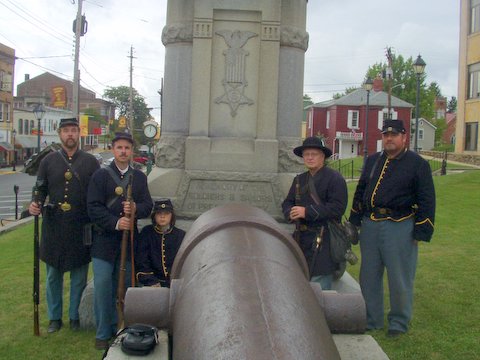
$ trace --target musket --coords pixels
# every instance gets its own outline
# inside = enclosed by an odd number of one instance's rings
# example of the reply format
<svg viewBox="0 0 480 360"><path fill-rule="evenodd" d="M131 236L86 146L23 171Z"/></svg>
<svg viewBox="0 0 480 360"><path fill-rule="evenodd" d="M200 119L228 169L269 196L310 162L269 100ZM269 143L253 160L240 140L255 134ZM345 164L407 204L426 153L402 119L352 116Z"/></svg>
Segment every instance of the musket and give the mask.
<svg viewBox="0 0 480 360"><path fill-rule="evenodd" d="M134 248L134 230L135 216L135 212L133 208L130 217L130 244L131 264L131 287L135 287L136 280L135 271Z"/></svg>
<svg viewBox="0 0 480 360"><path fill-rule="evenodd" d="M299 176L297 175L295 179L296 182L295 187L295 206L300 206L301 204L301 198L300 189ZM300 219L296 219L298 220L295 220L295 234L294 238L298 245L299 243L300 245L300 227L301 223Z"/></svg>
<svg viewBox="0 0 480 360"><path fill-rule="evenodd" d="M40 278L39 269L39 216L35 214L34 219L34 254L33 277L33 292L34 314L34 336L40 336L39 323L39 276ZM33 201L38 204L39 198L39 192L36 184L33 188Z"/></svg>
<svg viewBox="0 0 480 360"><path fill-rule="evenodd" d="M117 301L116 303L118 319L118 323L117 327L120 331L124 326L124 302L126 290L125 285L126 266L127 250L129 235L130 230L123 230L121 244L120 263L118 284L117 293ZM131 202L132 200L132 187L133 177L130 173L127 189L126 201ZM125 215L128 217L131 217L130 213Z"/></svg>

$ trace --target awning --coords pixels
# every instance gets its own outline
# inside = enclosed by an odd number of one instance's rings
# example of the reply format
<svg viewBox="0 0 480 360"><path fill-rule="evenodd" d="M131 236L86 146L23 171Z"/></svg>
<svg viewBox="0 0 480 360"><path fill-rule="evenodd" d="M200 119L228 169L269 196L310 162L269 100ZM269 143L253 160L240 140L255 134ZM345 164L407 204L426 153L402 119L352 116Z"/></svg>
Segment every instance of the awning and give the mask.
<svg viewBox="0 0 480 360"><path fill-rule="evenodd" d="M13 151L14 149L12 145L10 143L6 142L0 142L0 151Z"/></svg>
<svg viewBox="0 0 480 360"><path fill-rule="evenodd" d="M37 136L17 136L16 139L16 143L22 145L23 148L37 148L38 146L38 140Z"/></svg>

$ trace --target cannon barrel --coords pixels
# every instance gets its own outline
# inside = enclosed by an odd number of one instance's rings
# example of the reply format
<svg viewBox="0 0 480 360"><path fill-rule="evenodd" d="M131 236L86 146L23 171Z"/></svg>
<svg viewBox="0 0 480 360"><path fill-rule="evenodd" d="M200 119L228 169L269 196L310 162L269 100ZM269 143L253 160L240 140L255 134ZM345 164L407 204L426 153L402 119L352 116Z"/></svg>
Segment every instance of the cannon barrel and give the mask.
<svg viewBox="0 0 480 360"><path fill-rule="evenodd" d="M192 225L183 242L173 265L171 288L131 288L127 291L125 307L125 320L127 325L136 322L145 322L169 330L173 338L173 359L316 359L340 359L324 313L324 307L333 301L320 300L321 290L313 288L308 281L308 268L302 252L291 236L272 218L264 211L247 205L230 204L212 209L200 216Z"/></svg>

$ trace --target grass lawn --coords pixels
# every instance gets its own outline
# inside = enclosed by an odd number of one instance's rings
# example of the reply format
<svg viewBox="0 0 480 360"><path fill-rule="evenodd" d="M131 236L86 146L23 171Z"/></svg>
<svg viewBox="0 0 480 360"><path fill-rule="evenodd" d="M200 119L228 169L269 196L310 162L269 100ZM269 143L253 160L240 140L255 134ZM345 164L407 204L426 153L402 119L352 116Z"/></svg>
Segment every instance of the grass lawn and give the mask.
<svg viewBox="0 0 480 360"><path fill-rule="evenodd" d="M480 359L480 292L478 282L478 275L480 260L480 221L477 213L480 202L480 170L434 178L437 195L436 229L431 243L421 243L420 248L415 288L414 314L409 333L399 338L391 339L386 337L384 331L376 331L372 334L391 360L429 359L438 360L463 359ZM0 339L0 359L101 359L101 352L94 349L94 331L71 332L67 326L57 333L49 335L45 331L48 324L45 301L45 265L41 264L41 294L40 315L41 337L33 336L32 262L33 252L33 222L0 236L1 251L0 266L3 276L0 294L0 321L2 332ZM358 279L359 265L348 267L349 272ZM353 196L356 183L349 183L349 196ZM68 290L68 276L65 276L66 286ZM65 293L65 305L69 303ZM359 255L358 245L354 250Z"/></svg>

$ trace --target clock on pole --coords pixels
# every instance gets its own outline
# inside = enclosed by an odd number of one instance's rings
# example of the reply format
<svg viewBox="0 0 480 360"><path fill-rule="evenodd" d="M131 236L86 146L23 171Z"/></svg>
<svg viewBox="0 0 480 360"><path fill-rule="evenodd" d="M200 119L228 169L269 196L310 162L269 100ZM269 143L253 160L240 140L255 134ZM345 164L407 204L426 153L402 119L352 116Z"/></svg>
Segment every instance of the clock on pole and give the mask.
<svg viewBox="0 0 480 360"><path fill-rule="evenodd" d="M147 138L152 139L156 137L158 129L156 124L155 122L151 122L146 124L145 125L143 130L144 132L144 134Z"/></svg>

